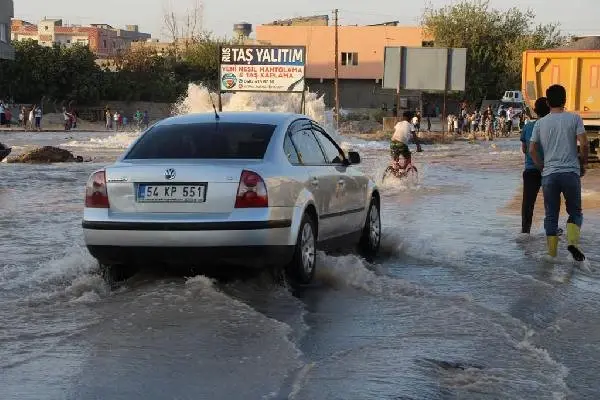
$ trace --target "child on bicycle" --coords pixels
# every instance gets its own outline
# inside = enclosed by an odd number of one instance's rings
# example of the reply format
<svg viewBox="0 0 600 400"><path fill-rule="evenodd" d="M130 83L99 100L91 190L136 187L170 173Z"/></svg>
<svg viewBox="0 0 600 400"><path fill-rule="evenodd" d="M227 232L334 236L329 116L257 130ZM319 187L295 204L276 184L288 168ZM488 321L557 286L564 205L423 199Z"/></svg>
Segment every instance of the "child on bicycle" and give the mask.
<svg viewBox="0 0 600 400"><path fill-rule="evenodd" d="M422 150L416 134L416 130L414 126L411 122L411 114L408 110L403 113L402 120L395 125L395 131L391 139L390 144L391 157L392 157L394 163L401 169L405 169L406 166L411 163L411 152L408 146L410 139L412 138L417 147L417 152L423 151ZM400 156L404 157L404 164L400 164Z"/></svg>

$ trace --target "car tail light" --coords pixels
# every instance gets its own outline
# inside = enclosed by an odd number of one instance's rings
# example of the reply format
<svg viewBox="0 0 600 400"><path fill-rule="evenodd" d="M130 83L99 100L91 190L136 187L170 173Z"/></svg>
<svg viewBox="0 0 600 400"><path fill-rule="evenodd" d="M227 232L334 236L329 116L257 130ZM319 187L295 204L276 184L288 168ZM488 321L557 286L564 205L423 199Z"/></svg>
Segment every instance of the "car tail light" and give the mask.
<svg viewBox="0 0 600 400"><path fill-rule="evenodd" d="M88 181L86 186L85 203L85 207L94 208L109 208L109 202L108 198L106 182L105 171L97 171L90 177Z"/></svg>
<svg viewBox="0 0 600 400"><path fill-rule="evenodd" d="M235 208L255 208L268 207L268 200L267 189L264 180L256 173L251 171L243 170L241 175L235 204Z"/></svg>

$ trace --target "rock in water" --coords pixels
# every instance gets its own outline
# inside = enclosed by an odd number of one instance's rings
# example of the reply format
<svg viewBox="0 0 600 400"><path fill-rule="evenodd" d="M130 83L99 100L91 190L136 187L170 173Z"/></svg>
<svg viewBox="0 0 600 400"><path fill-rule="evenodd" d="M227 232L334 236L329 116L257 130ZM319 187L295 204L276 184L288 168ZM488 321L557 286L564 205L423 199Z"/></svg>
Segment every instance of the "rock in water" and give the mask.
<svg viewBox="0 0 600 400"><path fill-rule="evenodd" d="M75 157L70 151L51 146L45 146L40 148L35 149L9 160L10 163L46 163L69 162L80 162L84 160L80 157Z"/></svg>

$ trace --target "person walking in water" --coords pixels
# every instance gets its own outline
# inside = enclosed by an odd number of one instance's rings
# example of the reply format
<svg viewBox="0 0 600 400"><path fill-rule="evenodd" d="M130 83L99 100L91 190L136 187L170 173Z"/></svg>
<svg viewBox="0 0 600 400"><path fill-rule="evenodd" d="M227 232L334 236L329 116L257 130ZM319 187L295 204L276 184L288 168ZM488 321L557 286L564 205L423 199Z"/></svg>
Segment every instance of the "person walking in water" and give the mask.
<svg viewBox="0 0 600 400"><path fill-rule="evenodd" d="M521 213L522 221L522 234L530 234L535 205L539 191L542 185L542 177L541 172L536 166L529 152L530 141L536 121L534 120L526 124L523 128L521 136L521 149L525 156L525 164L523 174L523 189ZM536 100L534 107L534 111L539 120L550 112L546 97L541 97Z"/></svg>
<svg viewBox="0 0 600 400"><path fill-rule="evenodd" d="M567 234L568 250L576 261L585 261L585 256L579 247L580 231L583 221L583 217L581 201L581 176L585 175L585 171L588 161L588 141L582 118L578 115L564 110L566 102L566 89L560 85L552 85L546 91L546 95L550 109L550 113L536 122L531 138L530 153L535 164L541 170L545 212L544 226L547 238L548 256L557 257L558 237L558 226L561 198L561 194L565 197L566 209L569 216L567 223ZM578 157L577 141L579 141L580 157ZM542 155L538 153L541 149Z"/></svg>

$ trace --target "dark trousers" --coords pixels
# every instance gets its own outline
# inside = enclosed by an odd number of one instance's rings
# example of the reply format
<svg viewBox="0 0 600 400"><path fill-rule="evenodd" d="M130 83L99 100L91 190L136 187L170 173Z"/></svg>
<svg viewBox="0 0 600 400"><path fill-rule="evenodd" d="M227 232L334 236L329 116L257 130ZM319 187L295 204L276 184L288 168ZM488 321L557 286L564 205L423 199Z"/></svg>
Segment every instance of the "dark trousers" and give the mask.
<svg viewBox="0 0 600 400"><path fill-rule="evenodd" d="M522 214L522 233L530 233L535 205L536 200L542 184L541 172L536 169L528 169L523 172L523 194L521 216Z"/></svg>

